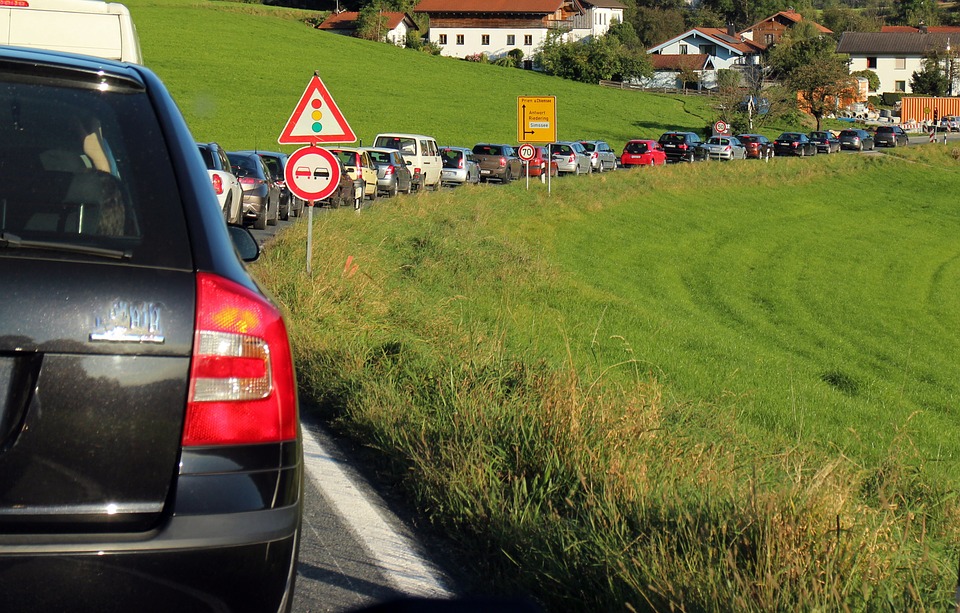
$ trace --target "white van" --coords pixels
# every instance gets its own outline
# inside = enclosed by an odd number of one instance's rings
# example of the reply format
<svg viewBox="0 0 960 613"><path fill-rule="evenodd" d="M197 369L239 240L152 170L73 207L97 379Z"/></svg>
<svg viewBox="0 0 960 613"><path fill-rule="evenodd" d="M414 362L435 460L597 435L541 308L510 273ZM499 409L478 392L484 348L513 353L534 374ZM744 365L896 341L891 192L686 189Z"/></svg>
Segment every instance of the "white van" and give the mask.
<svg viewBox="0 0 960 613"><path fill-rule="evenodd" d="M129 10L122 4L105 2L101 0L5 0L0 3L0 44L69 52L140 64L142 59L139 41Z"/></svg>
<svg viewBox="0 0 960 613"><path fill-rule="evenodd" d="M441 181L442 161L437 143L433 137L416 134L392 133L385 133L376 135L374 146L380 148L392 149L400 151L414 176L419 172L422 177L421 187L433 189L438 189Z"/></svg>

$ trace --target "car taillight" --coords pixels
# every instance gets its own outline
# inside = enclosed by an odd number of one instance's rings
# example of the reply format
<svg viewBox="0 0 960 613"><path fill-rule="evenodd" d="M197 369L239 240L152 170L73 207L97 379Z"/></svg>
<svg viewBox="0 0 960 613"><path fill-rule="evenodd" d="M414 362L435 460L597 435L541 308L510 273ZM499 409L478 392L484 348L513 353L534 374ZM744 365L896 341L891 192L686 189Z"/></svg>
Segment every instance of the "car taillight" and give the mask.
<svg viewBox="0 0 960 613"><path fill-rule="evenodd" d="M384 172L384 177L389 176L395 173L395 168L392 164L386 166Z"/></svg>
<svg viewBox="0 0 960 613"><path fill-rule="evenodd" d="M457 167L459 169L464 169L465 167L465 158L461 157L458 162Z"/></svg>
<svg viewBox="0 0 960 613"><path fill-rule="evenodd" d="M212 185L214 190L217 195L221 195L223 192L223 183L222 178L218 175L212 175Z"/></svg>
<svg viewBox="0 0 960 613"><path fill-rule="evenodd" d="M506 167L507 163L506 159L503 157L502 156L499 160L499 165L501 168Z"/></svg>
<svg viewBox="0 0 960 613"><path fill-rule="evenodd" d="M183 446L197 446L278 442L296 439L298 426L294 370L286 328L280 312L261 296L231 281L209 273L198 273L196 329L190 376L189 393L182 442Z"/></svg>
<svg viewBox="0 0 960 613"><path fill-rule="evenodd" d="M568 162L571 163L575 163L576 161L576 155L574 154L570 154Z"/></svg>
<svg viewBox="0 0 960 613"><path fill-rule="evenodd" d="M415 174L420 174L422 173L421 168L415 167L414 170Z"/></svg>
<svg viewBox="0 0 960 613"><path fill-rule="evenodd" d="M239 179L239 183L243 186L251 187L255 187L260 181L253 177L243 177Z"/></svg>
<svg viewBox="0 0 960 613"><path fill-rule="evenodd" d="M689 147L685 144L681 144L677 146L679 147L678 148L682 150L685 150Z"/></svg>

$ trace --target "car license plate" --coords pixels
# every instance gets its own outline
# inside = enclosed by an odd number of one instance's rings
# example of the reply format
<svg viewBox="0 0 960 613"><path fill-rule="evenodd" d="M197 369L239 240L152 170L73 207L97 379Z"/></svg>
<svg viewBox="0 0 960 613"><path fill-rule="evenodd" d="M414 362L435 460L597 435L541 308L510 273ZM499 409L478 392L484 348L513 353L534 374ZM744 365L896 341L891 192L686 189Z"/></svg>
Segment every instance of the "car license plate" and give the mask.
<svg viewBox="0 0 960 613"><path fill-rule="evenodd" d="M490 170L484 169L480 171L482 175L486 175L490 174Z"/></svg>

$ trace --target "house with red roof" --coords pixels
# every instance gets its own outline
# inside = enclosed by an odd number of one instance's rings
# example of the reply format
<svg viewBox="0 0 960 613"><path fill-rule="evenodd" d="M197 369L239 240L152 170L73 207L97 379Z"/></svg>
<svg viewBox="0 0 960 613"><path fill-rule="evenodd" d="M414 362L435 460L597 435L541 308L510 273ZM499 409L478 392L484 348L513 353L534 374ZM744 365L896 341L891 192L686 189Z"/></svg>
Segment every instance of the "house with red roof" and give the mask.
<svg viewBox="0 0 960 613"><path fill-rule="evenodd" d="M421 0L415 8L416 12L427 14L430 18L429 41L439 46L442 55L462 58L483 53L493 60L505 56L512 50L520 49L528 63L551 32L558 32L565 41L582 40L605 34L613 22L622 22L624 6L617 0Z"/></svg>
<svg viewBox="0 0 960 613"><path fill-rule="evenodd" d="M383 12L385 30L381 39L398 46L405 46L407 34L412 31L419 31L418 27L410 15L404 12ZM335 33L352 36L356 33L359 12L344 11L339 13L333 13L315 28Z"/></svg>

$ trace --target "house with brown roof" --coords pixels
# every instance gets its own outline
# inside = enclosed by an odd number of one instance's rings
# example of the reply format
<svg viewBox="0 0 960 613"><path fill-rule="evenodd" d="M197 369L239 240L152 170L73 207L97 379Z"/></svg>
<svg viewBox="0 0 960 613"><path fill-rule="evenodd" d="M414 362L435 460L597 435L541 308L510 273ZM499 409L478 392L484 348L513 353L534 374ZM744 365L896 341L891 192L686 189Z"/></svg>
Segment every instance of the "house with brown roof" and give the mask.
<svg viewBox="0 0 960 613"><path fill-rule="evenodd" d="M766 48L777 43L786 31L804 20L801 14L792 9L787 9L769 17L751 26L740 31L739 34ZM809 21L823 34L833 34L831 30L815 22Z"/></svg>
<svg viewBox="0 0 960 613"><path fill-rule="evenodd" d="M383 41L399 46L405 46L407 34L412 31L419 31L418 27L410 15L404 12L383 12L385 30L382 37ZM358 12L345 11L338 13L333 13L315 28L334 33L353 36L357 28Z"/></svg>
<svg viewBox="0 0 960 613"><path fill-rule="evenodd" d="M837 53L849 55L850 59L849 66L851 72L867 69L874 71L880 79L880 88L874 93L895 92L912 93L910 82L913 73L921 69L926 53L935 50L948 50L960 46L960 32L909 32L895 31L893 32L843 32L836 49Z"/></svg>
<svg viewBox="0 0 960 613"><path fill-rule="evenodd" d="M421 0L415 8L416 12L425 13L430 17L429 41L440 46L442 55L462 58L483 53L493 60L505 56L513 49L520 49L528 61L537 51L551 32L558 32L565 41L582 40L605 34L613 22L622 22L624 5L617 0Z"/></svg>

